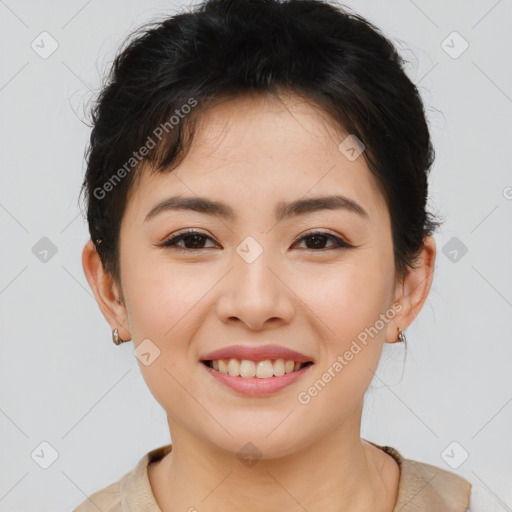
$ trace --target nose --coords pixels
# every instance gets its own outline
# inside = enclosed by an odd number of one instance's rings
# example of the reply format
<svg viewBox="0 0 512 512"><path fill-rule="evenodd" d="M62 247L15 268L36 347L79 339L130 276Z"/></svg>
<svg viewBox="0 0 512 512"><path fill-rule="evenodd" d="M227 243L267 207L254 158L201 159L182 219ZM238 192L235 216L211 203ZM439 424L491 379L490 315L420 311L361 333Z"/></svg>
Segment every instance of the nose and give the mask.
<svg viewBox="0 0 512 512"><path fill-rule="evenodd" d="M221 294L217 304L217 313L220 319L226 323L242 322L249 330L260 330L271 326L276 327L288 324L291 320L295 311L294 302L294 295L284 274L275 263L273 264L264 256L265 252L250 264L237 256L234 261L234 267L223 280Z"/></svg>

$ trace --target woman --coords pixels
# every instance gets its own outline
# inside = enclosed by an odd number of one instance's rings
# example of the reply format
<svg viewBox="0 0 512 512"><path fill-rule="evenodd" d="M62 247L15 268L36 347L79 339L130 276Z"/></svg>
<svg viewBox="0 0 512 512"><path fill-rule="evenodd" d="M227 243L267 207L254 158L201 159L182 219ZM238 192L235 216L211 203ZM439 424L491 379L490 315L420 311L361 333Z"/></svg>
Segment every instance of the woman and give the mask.
<svg viewBox="0 0 512 512"><path fill-rule="evenodd" d="M359 437L364 394L376 371L384 343L406 342L404 332L421 310L432 284L436 250L433 233L440 224L426 209L429 170L435 158L421 100L391 42L362 17L320 0L209 0L190 11L151 25L119 54L93 113L94 120L84 187L91 240L84 246L82 267L117 344L131 340L146 384L166 412L172 443L149 452L123 478L90 496L75 511L279 510L336 511L466 511L470 505L471 483L452 472L403 457L395 448L378 445Z"/></svg>

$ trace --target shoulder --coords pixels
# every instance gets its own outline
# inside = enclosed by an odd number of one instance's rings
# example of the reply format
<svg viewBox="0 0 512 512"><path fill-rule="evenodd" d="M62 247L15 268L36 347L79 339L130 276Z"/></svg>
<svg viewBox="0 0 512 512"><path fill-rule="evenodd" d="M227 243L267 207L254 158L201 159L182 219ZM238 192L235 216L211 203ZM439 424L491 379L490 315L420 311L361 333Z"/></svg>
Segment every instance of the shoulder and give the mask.
<svg viewBox="0 0 512 512"><path fill-rule="evenodd" d="M99 509L103 512L121 512L120 481L117 481L87 497L78 507L73 510L73 512L98 512Z"/></svg>
<svg viewBox="0 0 512 512"><path fill-rule="evenodd" d="M472 484L461 476L455 473L427 463L407 458L401 455L395 448L388 446L382 446L371 443L385 452L396 460L400 469L400 475L397 499L394 511L406 512L411 511L429 511L434 509L438 512L467 512L470 505L470 499ZM475 508L473 512L481 512Z"/></svg>
<svg viewBox="0 0 512 512"><path fill-rule="evenodd" d="M144 455L133 469L125 474L121 479L115 482L87 497L73 512L114 512L119 512L141 510L148 512L160 512L154 497L148 477L148 465L161 459L172 450L170 444L152 450Z"/></svg>

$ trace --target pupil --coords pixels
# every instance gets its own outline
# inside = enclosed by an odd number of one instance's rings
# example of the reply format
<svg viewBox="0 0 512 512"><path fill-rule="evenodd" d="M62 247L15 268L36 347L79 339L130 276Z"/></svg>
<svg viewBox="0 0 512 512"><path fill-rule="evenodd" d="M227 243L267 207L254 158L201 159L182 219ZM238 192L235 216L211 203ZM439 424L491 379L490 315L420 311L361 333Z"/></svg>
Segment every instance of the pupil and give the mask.
<svg viewBox="0 0 512 512"><path fill-rule="evenodd" d="M316 243L314 243L312 244L314 248L319 248L319 245L321 246L322 244L322 239L325 243L325 237L321 235L312 235L308 238L311 240L316 240L316 242L320 242L320 244ZM323 247L320 247L321 248Z"/></svg>
<svg viewBox="0 0 512 512"><path fill-rule="evenodd" d="M198 248L194 246L197 244L195 243L201 243L201 239L204 238L202 235L188 235L184 238L185 242L185 244L186 246L190 245L186 243L187 240L191 240L192 238L193 242L192 244L194 247L192 248Z"/></svg>

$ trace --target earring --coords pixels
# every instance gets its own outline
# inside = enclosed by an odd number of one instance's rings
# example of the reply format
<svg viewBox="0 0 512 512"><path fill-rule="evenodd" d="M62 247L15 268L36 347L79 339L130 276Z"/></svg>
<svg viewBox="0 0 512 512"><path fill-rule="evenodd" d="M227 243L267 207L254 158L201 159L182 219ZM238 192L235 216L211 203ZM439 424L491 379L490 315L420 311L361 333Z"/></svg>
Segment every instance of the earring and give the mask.
<svg viewBox="0 0 512 512"><path fill-rule="evenodd" d="M117 326L113 332L112 330L112 335L113 341L116 345L120 345L120 344L128 341L130 340L122 340L119 336L118 329Z"/></svg>
<svg viewBox="0 0 512 512"><path fill-rule="evenodd" d="M406 343L406 337L403 330L400 328L398 328L398 332L399 332L398 336L398 340L397 341Z"/></svg>

